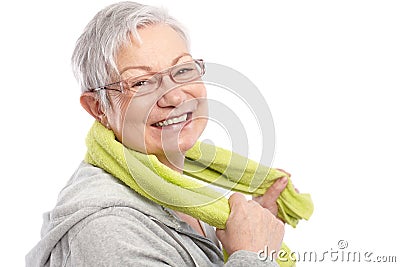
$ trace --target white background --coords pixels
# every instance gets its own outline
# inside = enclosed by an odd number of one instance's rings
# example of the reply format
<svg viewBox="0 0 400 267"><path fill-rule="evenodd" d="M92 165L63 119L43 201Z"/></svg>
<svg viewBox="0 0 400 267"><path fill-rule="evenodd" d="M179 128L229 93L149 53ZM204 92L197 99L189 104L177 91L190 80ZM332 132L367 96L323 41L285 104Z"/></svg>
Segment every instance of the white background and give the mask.
<svg viewBox="0 0 400 267"><path fill-rule="evenodd" d="M400 109L398 93L400 86L400 5L398 1L269 1L263 4L246 1L147 1L143 3L163 5L190 30L193 56L229 66L248 76L264 94L274 118L277 138L274 166L291 171L294 184L303 192L311 192L315 205L315 211L310 221L302 221L295 230L287 227L285 242L295 251L336 251L339 239L348 241L348 251L372 252L376 255L396 255L399 263L398 241L400 237L398 223L400 138L399 119ZM39 233L42 222L41 214L54 206L58 193L82 159L85 152L84 138L92 120L79 105L80 91L70 69L70 58L76 40L87 23L97 11L113 1L24 1L1 3L1 133L1 181L2 225L0 232L2 247L1 266L23 266L25 255L39 239ZM338 266L328 259L322 263L302 263L297 266ZM382 266L370 263L364 266Z"/></svg>

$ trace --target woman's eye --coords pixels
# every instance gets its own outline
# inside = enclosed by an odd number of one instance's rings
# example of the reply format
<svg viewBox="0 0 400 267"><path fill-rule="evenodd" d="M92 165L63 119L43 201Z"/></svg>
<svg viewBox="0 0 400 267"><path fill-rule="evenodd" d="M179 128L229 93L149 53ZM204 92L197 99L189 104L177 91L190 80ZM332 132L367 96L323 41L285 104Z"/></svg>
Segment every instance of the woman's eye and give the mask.
<svg viewBox="0 0 400 267"><path fill-rule="evenodd" d="M144 86L148 84L148 81L146 80L140 80L142 81L137 81L132 83L130 87L132 88Z"/></svg>
<svg viewBox="0 0 400 267"><path fill-rule="evenodd" d="M185 74L191 72L195 70L192 68L182 68L181 70L180 68L176 74L177 75Z"/></svg>

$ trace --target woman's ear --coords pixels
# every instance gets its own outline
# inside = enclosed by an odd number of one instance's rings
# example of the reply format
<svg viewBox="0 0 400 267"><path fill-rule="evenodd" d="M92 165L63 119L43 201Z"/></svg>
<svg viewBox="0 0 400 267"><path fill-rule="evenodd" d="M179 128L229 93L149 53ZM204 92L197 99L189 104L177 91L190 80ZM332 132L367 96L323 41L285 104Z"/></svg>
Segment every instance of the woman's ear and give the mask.
<svg viewBox="0 0 400 267"><path fill-rule="evenodd" d="M92 92L83 92L80 98L80 102L82 106L89 114L93 116L96 120L101 121L101 117L105 115L101 108L100 102L97 96L97 95Z"/></svg>

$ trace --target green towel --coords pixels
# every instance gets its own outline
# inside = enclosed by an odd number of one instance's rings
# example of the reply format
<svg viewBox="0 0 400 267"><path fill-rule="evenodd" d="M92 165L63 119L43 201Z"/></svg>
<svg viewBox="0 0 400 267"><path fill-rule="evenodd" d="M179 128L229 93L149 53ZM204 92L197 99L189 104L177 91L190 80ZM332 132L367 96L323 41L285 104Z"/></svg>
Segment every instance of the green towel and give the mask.
<svg viewBox="0 0 400 267"><path fill-rule="evenodd" d="M86 139L88 150L84 161L103 169L122 181L131 188L141 195L161 205L190 215L220 229L224 229L230 210L228 201L224 195L206 184L210 183L228 189L254 195L262 195L273 183L277 179L287 175L281 171L263 166L242 156L224 149L207 144L198 142L193 148L187 151L183 175L159 162L156 156L144 154L127 148L115 139L114 133L106 128L100 123L96 121L90 130ZM310 195L297 193L290 180L278 199L278 216L293 227L297 225L299 219L309 219L313 211L313 205ZM285 259L279 262L280 266L295 266L293 261L286 255ZM290 254L290 251L284 243L281 248ZM198 182L197 178L208 183Z"/></svg>

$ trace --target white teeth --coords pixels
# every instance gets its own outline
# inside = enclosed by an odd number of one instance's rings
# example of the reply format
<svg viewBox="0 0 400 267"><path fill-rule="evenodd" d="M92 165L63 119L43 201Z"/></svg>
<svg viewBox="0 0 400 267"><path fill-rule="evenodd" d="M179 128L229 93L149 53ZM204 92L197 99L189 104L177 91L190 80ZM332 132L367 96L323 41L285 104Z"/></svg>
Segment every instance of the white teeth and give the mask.
<svg viewBox="0 0 400 267"><path fill-rule="evenodd" d="M183 114L182 116L166 120L161 122L157 122L155 125L159 127L161 127L173 124L178 123L185 121L186 121L187 117L187 114Z"/></svg>

